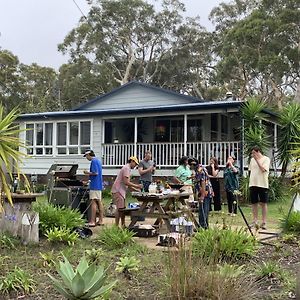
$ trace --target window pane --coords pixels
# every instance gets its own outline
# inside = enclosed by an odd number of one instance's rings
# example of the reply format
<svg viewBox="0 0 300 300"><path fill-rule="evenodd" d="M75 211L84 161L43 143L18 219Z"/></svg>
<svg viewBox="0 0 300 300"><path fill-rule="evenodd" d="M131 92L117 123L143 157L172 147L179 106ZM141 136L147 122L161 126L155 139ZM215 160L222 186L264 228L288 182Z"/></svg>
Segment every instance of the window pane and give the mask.
<svg viewBox="0 0 300 300"><path fill-rule="evenodd" d="M49 123L46 123L45 126L45 145L52 145L53 137L53 124Z"/></svg>
<svg viewBox="0 0 300 300"><path fill-rule="evenodd" d="M88 149L89 151L89 147L81 147L80 150L80 154L84 154Z"/></svg>
<svg viewBox="0 0 300 300"><path fill-rule="evenodd" d="M27 148L27 154L29 155L33 155L33 148Z"/></svg>
<svg viewBox="0 0 300 300"><path fill-rule="evenodd" d="M70 147L69 150L69 154L78 154L78 147Z"/></svg>
<svg viewBox="0 0 300 300"><path fill-rule="evenodd" d="M36 155L43 155L43 148L36 148Z"/></svg>
<svg viewBox="0 0 300 300"><path fill-rule="evenodd" d="M33 146L34 129L34 124L26 124L26 141L28 146ZM32 154L31 152L30 154Z"/></svg>
<svg viewBox="0 0 300 300"><path fill-rule="evenodd" d="M58 154L66 154L66 148L58 148Z"/></svg>
<svg viewBox="0 0 300 300"><path fill-rule="evenodd" d="M194 142L197 141L202 141L202 120L188 120L188 125L187 123L188 129L188 141Z"/></svg>
<svg viewBox="0 0 300 300"><path fill-rule="evenodd" d="M36 145L43 145L43 124L36 124Z"/></svg>
<svg viewBox="0 0 300 300"><path fill-rule="evenodd" d="M69 144L72 145L78 145L78 132L79 126L78 122L70 122L69 125L69 131L70 129L69 136Z"/></svg>
<svg viewBox="0 0 300 300"><path fill-rule="evenodd" d="M90 145L90 141L91 127L91 122L87 121L85 122L80 122L80 145Z"/></svg>
<svg viewBox="0 0 300 300"><path fill-rule="evenodd" d="M45 154L50 155L53 153L53 149L51 148L45 148Z"/></svg>
<svg viewBox="0 0 300 300"><path fill-rule="evenodd" d="M66 145L66 141L67 127L67 123L57 123L57 145Z"/></svg>

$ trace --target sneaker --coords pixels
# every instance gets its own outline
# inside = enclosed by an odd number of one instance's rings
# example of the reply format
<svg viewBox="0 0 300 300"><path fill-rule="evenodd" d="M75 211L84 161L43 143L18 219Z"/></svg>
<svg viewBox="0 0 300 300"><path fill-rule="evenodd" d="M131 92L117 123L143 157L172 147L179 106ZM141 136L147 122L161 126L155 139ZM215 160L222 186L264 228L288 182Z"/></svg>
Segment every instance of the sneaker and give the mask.
<svg viewBox="0 0 300 300"><path fill-rule="evenodd" d="M267 223L262 223L260 226L261 229L266 230L267 229L266 224Z"/></svg>

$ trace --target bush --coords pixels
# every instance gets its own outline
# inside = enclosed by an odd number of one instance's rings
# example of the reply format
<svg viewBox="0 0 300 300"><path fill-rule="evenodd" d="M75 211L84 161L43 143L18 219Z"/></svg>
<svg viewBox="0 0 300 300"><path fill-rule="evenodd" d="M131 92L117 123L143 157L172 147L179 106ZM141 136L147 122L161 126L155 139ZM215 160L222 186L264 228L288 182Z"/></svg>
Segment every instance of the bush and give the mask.
<svg viewBox="0 0 300 300"><path fill-rule="evenodd" d="M33 210L39 213L40 222L39 227L42 234L45 235L47 231L52 230L56 227L57 228L64 228L72 230L77 227L82 227L85 223L81 216L80 212L67 207L57 207L52 204L40 202L33 203Z"/></svg>
<svg viewBox="0 0 300 300"><path fill-rule="evenodd" d="M237 299L243 300L254 299L262 299L261 291L259 288L259 283L254 281L244 270L242 266L238 267L229 265L221 266L210 264L208 265L197 257L193 257L190 250L189 252L184 245L179 247L179 251L170 251L168 265L167 275L166 277L168 281L169 293L165 298L170 299L216 299L220 300Z"/></svg>
<svg viewBox="0 0 300 300"><path fill-rule="evenodd" d="M7 293L7 294L14 291L17 292L19 291L24 292L27 294L33 292L35 288L35 283L34 281L29 274L20 268L16 266L15 265L15 269L7 274L7 275L1 278L0 283L0 291L3 293Z"/></svg>
<svg viewBox="0 0 300 300"><path fill-rule="evenodd" d="M227 229L211 228L207 230L201 230L197 232L192 241L192 249L194 254L209 262L215 263L223 261L231 261L244 258L248 256L253 256L257 247L257 243L255 239L247 234L243 229L235 230Z"/></svg>
<svg viewBox="0 0 300 300"><path fill-rule="evenodd" d="M134 233L131 232L127 229L122 229L116 226L111 226L113 227L104 227L102 231L101 230L97 238L98 241L107 248L112 250L114 249L118 249L130 244L133 243L133 239Z"/></svg>
<svg viewBox="0 0 300 300"><path fill-rule="evenodd" d="M287 220L287 216L281 220L281 225L280 223L282 230L286 233L291 233L300 234L300 212L291 212L288 219Z"/></svg>
<svg viewBox="0 0 300 300"><path fill-rule="evenodd" d="M66 243L69 245L74 245L74 244L78 239L79 235L75 232L72 232L71 229L65 228L57 228L55 227L52 229L47 230L45 235L50 242L61 242Z"/></svg>
<svg viewBox="0 0 300 300"><path fill-rule="evenodd" d="M14 237L10 235L5 233L1 233L0 236L0 248L5 249L15 249L19 241Z"/></svg>

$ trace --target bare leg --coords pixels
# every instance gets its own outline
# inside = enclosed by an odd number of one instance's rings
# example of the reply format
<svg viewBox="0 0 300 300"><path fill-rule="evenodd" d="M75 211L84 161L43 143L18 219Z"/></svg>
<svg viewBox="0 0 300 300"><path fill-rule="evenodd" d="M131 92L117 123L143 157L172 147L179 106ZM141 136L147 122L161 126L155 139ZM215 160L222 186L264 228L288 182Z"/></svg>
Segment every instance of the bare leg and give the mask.
<svg viewBox="0 0 300 300"><path fill-rule="evenodd" d="M91 208L90 206L91 211L89 223L91 225L95 225L96 219L96 215L97 203L97 199L91 199Z"/></svg>
<svg viewBox="0 0 300 300"><path fill-rule="evenodd" d="M267 203L260 203L260 204L262 208L262 223L266 224L267 212Z"/></svg>
<svg viewBox="0 0 300 300"><path fill-rule="evenodd" d="M126 227L125 226L125 214L126 213L122 212L120 213L121 223L122 228Z"/></svg>
<svg viewBox="0 0 300 300"><path fill-rule="evenodd" d="M254 203L256 204L252 204L252 210L253 218L253 222L257 223L258 219L258 203Z"/></svg>
<svg viewBox="0 0 300 300"><path fill-rule="evenodd" d="M118 226L119 226L120 217L120 213L118 209L116 209L115 216L115 225Z"/></svg>
<svg viewBox="0 0 300 300"><path fill-rule="evenodd" d="M97 204L99 212L99 217L98 224L103 224L104 210L104 208L102 200L99 200L98 198L97 203Z"/></svg>

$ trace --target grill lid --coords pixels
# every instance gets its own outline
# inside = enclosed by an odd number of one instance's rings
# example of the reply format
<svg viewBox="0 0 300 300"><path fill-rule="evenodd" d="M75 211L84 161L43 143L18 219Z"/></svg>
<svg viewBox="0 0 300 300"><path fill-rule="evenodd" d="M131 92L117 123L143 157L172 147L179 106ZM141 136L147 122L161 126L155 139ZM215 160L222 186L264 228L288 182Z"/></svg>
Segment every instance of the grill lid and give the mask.
<svg viewBox="0 0 300 300"><path fill-rule="evenodd" d="M60 178L73 178L76 174L76 172L78 168L78 164L53 164L48 171L48 173Z"/></svg>

